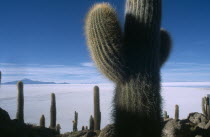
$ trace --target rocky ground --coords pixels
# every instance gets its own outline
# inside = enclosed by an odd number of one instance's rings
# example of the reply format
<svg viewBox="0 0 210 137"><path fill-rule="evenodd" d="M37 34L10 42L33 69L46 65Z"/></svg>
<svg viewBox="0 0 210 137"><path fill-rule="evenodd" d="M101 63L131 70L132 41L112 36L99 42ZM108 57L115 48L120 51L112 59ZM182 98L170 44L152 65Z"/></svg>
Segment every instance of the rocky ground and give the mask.
<svg viewBox="0 0 210 137"><path fill-rule="evenodd" d="M59 135L55 130L47 128L43 128L38 126L36 126L29 124L22 123L17 120L11 120L10 117L6 111L0 108L0 136L3 137L113 137L114 127L115 126L111 124L106 126L105 128L100 131L96 131L84 130L83 131L71 132ZM163 137L210 137L210 122L205 116L205 115L198 113L194 112L196 113L190 113L187 119L177 120L170 118L168 118L164 119Z"/></svg>

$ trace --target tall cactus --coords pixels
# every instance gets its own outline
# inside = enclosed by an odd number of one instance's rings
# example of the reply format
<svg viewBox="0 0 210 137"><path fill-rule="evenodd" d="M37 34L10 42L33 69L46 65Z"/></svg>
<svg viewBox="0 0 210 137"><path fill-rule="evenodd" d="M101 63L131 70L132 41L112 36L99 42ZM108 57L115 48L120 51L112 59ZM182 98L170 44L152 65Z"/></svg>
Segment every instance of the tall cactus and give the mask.
<svg viewBox="0 0 210 137"><path fill-rule="evenodd" d="M100 130L101 118L100 105L100 101L99 88L100 87L96 86L94 88L94 130Z"/></svg>
<svg viewBox="0 0 210 137"><path fill-rule="evenodd" d="M89 122L89 130L94 130L94 120L91 114Z"/></svg>
<svg viewBox="0 0 210 137"><path fill-rule="evenodd" d="M40 119L40 127L45 127L45 116L43 114Z"/></svg>
<svg viewBox="0 0 210 137"><path fill-rule="evenodd" d="M175 105L175 120L178 120L179 118L179 106L177 105Z"/></svg>
<svg viewBox="0 0 210 137"><path fill-rule="evenodd" d="M2 74L0 70L0 86L1 86Z"/></svg>
<svg viewBox="0 0 210 137"><path fill-rule="evenodd" d="M51 95L51 102L50 115L50 128L56 129L56 100L55 95L53 92Z"/></svg>
<svg viewBox="0 0 210 137"><path fill-rule="evenodd" d="M171 47L171 39L167 31L160 29L161 21L161 6L162 0L126 0L126 9L124 31L121 30L116 11L112 8L110 4L106 3L97 4L92 7L86 17L85 28L88 46L93 60L98 68L102 73L116 84L115 94L113 102L114 106L113 115L115 126L115 137L141 137L150 136L161 137L162 120L161 116L162 112L161 106L160 83L160 68L168 58Z"/></svg>
<svg viewBox="0 0 210 137"><path fill-rule="evenodd" d="M73 124L73 131L78 131L78 127L77 129L78 123L78 112L75 111L74 119Z"/></svg>
<svg viewBox="0 0 210 137"><path fill-rule="evenodd" d="M22 81L18 81L17 84L18 93L17 102L17 108L16 119L17 119L22 122L24 122L24 90L23 92L24 86Z"/></svg>

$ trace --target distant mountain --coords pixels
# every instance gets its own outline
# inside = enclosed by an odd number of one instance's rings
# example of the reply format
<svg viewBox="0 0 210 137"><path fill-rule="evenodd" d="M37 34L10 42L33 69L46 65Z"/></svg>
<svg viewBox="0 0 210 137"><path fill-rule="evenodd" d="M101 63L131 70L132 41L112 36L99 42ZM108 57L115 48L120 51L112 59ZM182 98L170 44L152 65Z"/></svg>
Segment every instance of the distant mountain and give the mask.
<svg viewBox="0 0 210 137"><path fill-rule="evenodd" d="M58 83L52 82L48 82L36 81L28 79L24 78L26 79L19 80L21 81L25 84L70 84L65 82L63 83ZM5 85L10 85L17 84L18 81L10 81L12 82L8 82L2 83Z"/></svg>

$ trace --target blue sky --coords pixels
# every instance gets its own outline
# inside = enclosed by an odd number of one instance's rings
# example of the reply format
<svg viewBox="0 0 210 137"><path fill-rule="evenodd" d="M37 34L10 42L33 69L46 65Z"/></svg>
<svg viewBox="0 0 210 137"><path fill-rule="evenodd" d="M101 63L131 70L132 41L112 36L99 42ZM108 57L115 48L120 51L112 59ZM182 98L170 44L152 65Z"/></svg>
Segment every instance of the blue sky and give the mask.
<svg viewBox="0 0 210 137"><path fill-rule="evenodd" d="M84 19L88 9L95 3L103 1L99 0L17 0L0 0L0 45L1 49L0 60L0 69L3 73L2 80L4 82L26 78L37 80L59 82L82 83L105 83L110 82L98 72L92 62L87 49L84 33ZM162 27L166 29L171 33L173 40L173 48L172 53L168 61L163 68L161 72L163 82L205 82L210 81L210 26L209 28L210 20L210 0L204 0L200 1L196 0L185 1L181 0L163 0L163 6ZM124 20L124 0L103 0L110 3L117 9L122 25Z"/></svg>

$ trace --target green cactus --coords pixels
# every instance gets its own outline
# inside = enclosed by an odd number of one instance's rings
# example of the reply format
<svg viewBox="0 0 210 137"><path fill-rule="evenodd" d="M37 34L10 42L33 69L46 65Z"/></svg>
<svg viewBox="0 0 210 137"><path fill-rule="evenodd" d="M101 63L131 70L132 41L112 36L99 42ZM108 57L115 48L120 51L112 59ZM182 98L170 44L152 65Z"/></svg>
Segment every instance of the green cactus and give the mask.
<svg viewBox="0 0 210 137"><path fill-rule="evenodd" d="M22 81L18 81L17 84L18 93L17 102L17 108L16 119L17 119L22 122L24 122L24 90L23 92L24 86Z"/></svg>
<svg viewBox="0 0 210 137"><path fill-rule="evenodd" d="M89 130L94 130L94 120L91 114L89 122Z"/></svg>
<svg viewBox="0 0 210 137"><path fill-rule="evenodd" d="M40 119L40 127L45 127L45 116L43 114Z"/></svg>
<svg viewBox="0 0 210 137"><path fill-rule="evenodd" d="M61 128L60 124L57 124L56 126L56 130L58 134L60 134L60 130Z"/></svg>
<svg viewBox="0 0 210 137"><path fill-rule="evenodd" d="M0 70L0 86L1 86L2 74Z"/></svg>
<svg viewBox="0 0 210 137"><path fill-rule="evenodd" d="M56 100L55 95L53 92L51 95L51 101L50 116L50 128L55 129L56 129Z"/></svg>
<svg viewBox="0 0 210 137"><path fill-rule="evenodd" d="M202 111L205 116L206 114L206 106L205 108L206 102L206 97L203 97L202 100Z"/></svg>
<svg viewBox="0 0 210 137"><path fill-rule="evenodd" d="M98 68L102 73L116 84L115 93L113 103L114 104L113 117L115 125L115 137L128 137L152 136L161 137L162 119L161 97L160 92L160 68L168 58L171 48L171 39L167 31L160 29L161 21L161 0L126 0L126 9L124 31L122 31L115 10L107 3L97 4L92 7L87 15L85 25L85 31L87 39L87 43L93 60Z"/></svg>
<svg viewBox="0 0 210 137"><path fill-rule="evenodd" d="M164 111L164 119L165 119L169 118L169 114L168 116L167 111Z"/></svg>
<svg viewBox="0 0 210 137"><path fill-rule="evenodd" d="M179 106L177 105L175 105L175 120L178 120L179 118Z"/></svg>
<svg viewBox="0 0 210 137"><path fill-rule="evenodd" d="M202 100L202 109L203 113L206 117L206 118L210 120L210 112L209 103L210 101L208 95L207 97L203 97Z"/></svg>
<svg viewBox="0 0 210 137"><path fill-rule="evenodd" d="M86 129L84 128L86 127L82 126L82 131Z"/></svg>
<svg viewBox="0 0 210 137"><path fill-rule="evenodd" d="M77 129L78 123L78 112L75 111L74 119L73 124L73 131L78 131L78 127Z"/></svg>
<svg viewBox="0 0 210 137"><path fill-rule="evenodd" d="M203 114L207 117L206 118L210 119L210 115L209 102L209 97L203 97L202 100L202 110Z"/></svg>
<svg viewBox="0 0 210 137"><path fill-rule="evenodd" d="M94 89L94 130L100 130L101 119L100 104L99 88L98 86L95 86Z"/></svg>

